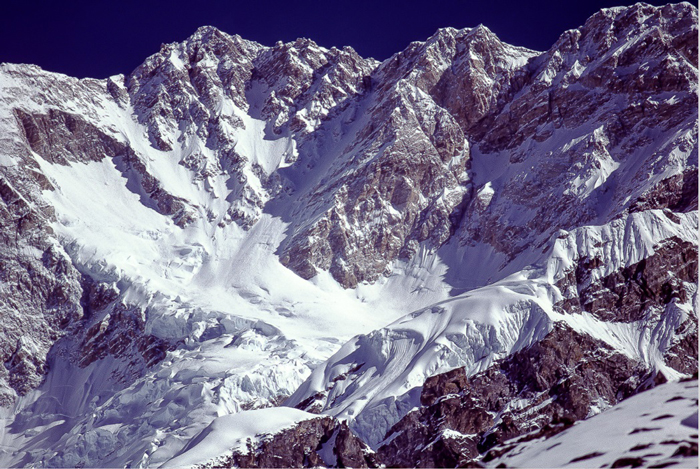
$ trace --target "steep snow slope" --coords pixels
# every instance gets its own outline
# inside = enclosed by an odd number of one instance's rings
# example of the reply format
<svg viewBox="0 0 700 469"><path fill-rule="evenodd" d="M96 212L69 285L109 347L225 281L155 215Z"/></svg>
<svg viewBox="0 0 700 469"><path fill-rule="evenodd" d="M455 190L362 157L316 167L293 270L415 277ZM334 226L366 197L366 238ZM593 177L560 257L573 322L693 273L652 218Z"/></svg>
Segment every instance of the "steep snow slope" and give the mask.
<svg viewBox="0 0 700 469"><path fill-rule="evenodd" d="M426 377L463 365L471 375L544 338L558 321L602 341L639 364L640 370L659 370L672 379L697 369L697 213L697 10L688 3L655 8L643 5L600 11L581 28L565 33L549 52L540 53L504 44L486 28L446 29L381 63L361 58L350 48L328 50L306 40L266 47L204 26L183 43L166 45L128 76L78 80L27 66L0 66L0 219L0 255L1 394L0 466L154 466L178 463L205 436L212 421L246 410L285 404L343 418L368 443L379 445L389 428L416 405Z"/></svg>
<svg viewBox="0 0 700 469"><path fill-rule="evenodd" d="M697 467L698 393L697 380L665 384L633 397L584 422L580 422L572 427L546 440L536 439L519 443L511 442L510 449L502 456L489 462L487 467L497 467L500 463L512 467L621 467L625 466L666 467Z"/></svg>
<svg viewBox="0 0 700 469"><path fill-rule="evenodd" d="M138 69L132 77L78 81L32 68L6 66L3 81L10 104L5 109L7 144L26 146L6 167L11 182L21 165L34 167L43 184L23 187L31 207L50 205L51 237L59 242L84 282L97 285L73 300L82 311L83 322L73 325L48 359L52 374L38 391L25 393L6 413L13 430L3 434L4 445L17 449L6 453L3 464L90 465L155 464L173 455L214 416L277 403L293 392L308 374L311 366L332 354L345 339L380 327L407 311L448 297L448 290L438 282L444 267L427 258L400 263L394 268L411 273L345 291L324 273L309 283L283 267L275 254L287 228L285 221L260 211L271 183L266 179L295 156L295 139L268 133L267 123L254 117L266 92L253 87L242 110L235 98L219 96L220 104L205 111L236 122L234 127L222 129L237 158L230 162L226 147L188 129L207 127L201 120L181 121L182 136L169 138L162 126L169 123L159 115L148 121L139 101L145 87L133 84L152 63L168 58L155 70L180 75L181 62L170 48ZM175 79L170 94L182 93L196 103L203 95ZM227 38L206 28L192 37L191 42L204 41L201 34ZM157 140L181 141L180 147L168 149ZM21 99L13 92L36 82ZM104 145L85 158L95 140ZM126 92L129 85L132 104L119 100ZM29 340L42 337L40 330L28 335ZM288 212L281 201L274 210ZM44 423L62 421L60 428ZM313 45L315 53L327 53Z"/></svg>
<svg viewBox="0 0 700 469"><path fill-rule="evenodd" d="M697 233L697 211L686 215L679 224L668 225L664 214L657 210L631 215L610 225L585 227L553 237L541 258L533 262L532 267L490 284L403 317L385 328L358 337L347 343L322 366L318 368L285 404L310 408L339 417L353 420L353 429L371 445L378 444L393 424L417 403L421 385L430 376L457 367L466 367L470 375L488 368L491 363L542 339L549 331L554 321L564 321L575 330L589 334L651 368L663 370L673 378L679 373L667 366L662 355L672 347L674 333L683 323L696 321L693 304L697 294L697 284L687 283L688 301L670 303L659 317L648 317L634 322L605 322L586 312L572 315L555 307L563 298L557 284L580 256L579 249L592 257L600 250L608 261L597 274L602 276L651 256L656 245L673 236L696 243Z"/></svg>
<svg viewBox="0 0 700 469"><path fill-rule="evenodd" d="M252 444L251 436L261 435L278 432L286 427L291 427L302 421L320 417L294 409L274 408L276 409L262 409L242 412L217 418L199 435L191 441L181 454L169 461L162 467L189 467L223 456L230 452L238 452L247 450L247 446Z"/></svg>
<svg viewBox="0 0 700 469"><path fill-rule="evenodd" d="M242 227L227 218L232 191L228 188L230 175L224 172L208 176L204 183L181 163L180 151L160 152L151 148L144 129L107 98L98 94L109 117L100 130L127 143L162 189L184 205L197 210L186 226L179 226L170 215L159 213L138 186L140 175L126 169L126 156L64 164L51 163L35 153L30 156L51 187L41 197L55 210L54 234L82 274L114 291L107 303L116 303L138 315L143 335L172 344L166 360L148 368L143 363L135 367L127 353L109 337L110 325L121 318L108 310L87 319L85 342L69 340L55 350L79 357L80 369L64 365L58 357L52 367L55 371L41 390L21 398L17 405L28 419L13 424L14 431L5 436L7 444L24 450L10 454L6 464L15 465L29 454L52 446L90 448L97 437L101 450L65 454L46 452L39 457L47 465L109 464L146 463L155 464L176 451L213 416L276 403L295 389L309 373L309 368L335 351L340 343L355 334L380 327L406 311L447 297L446 289L422 290L438 279L440 271L418 261L397 266L413 272L409 279L398 277L352 291L344 290L324 274L309 283L283 267L274 254L284 235L286 223L263 213L252 227ZM281 163L280 156L291 144L288 138L265 140L264 122L245 116L244 127L232 136L240 152L271 172ZM67 386L77 390L78 382L91 397L78 401L61 390ZM58 430L44 429L42 421L65 419L71 423ZM205 158L215 158L213 151L201 146L198 151ZM101 356L96 344L106 341L110 344ZM39 75L46 80L66 80L43 72ZM115 361L109 355L126 355ZM131 402L142 402L134 410Z"/></svg>
<svg viewBox="0 0 700 469"><path fill-rule="evenodd" d="M166 463L163 467L217 467L240 466L265 467L299 466L362 467L376 467L376 458L370 449L353 435L345 424L324 416L315 415L288 408L252 410L217 418L185 447L180 454Z"/></svg>

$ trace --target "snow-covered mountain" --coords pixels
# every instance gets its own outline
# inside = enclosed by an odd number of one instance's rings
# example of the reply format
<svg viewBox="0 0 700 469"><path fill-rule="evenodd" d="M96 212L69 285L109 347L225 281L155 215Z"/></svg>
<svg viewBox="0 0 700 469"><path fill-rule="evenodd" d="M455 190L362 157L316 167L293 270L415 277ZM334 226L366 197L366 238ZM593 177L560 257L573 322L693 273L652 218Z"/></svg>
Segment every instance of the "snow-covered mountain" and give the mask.
<svg viewBox="0 0 700 469"><path fill-rule="evenodd" d="M459 30L446 28L381 62L360 57L352 48L326 49L304 39L268 47L203 26L184 42L165 45L128 76L79 80L26 65L0 65L0 356L0 466L71 467L178 467L195 464L252 466L329 465L446 466L504 457L523 465L548 453L531 445L503 457L504 442L527 434L548 439L572 422L587 419L652 386L697 374L698 108L697 7L684 3L655 7L644 4L601 10L579 28L565 32L548 52L537 52L505 44L484 26ZM587 430L604 416L584 422Z"/></svg>

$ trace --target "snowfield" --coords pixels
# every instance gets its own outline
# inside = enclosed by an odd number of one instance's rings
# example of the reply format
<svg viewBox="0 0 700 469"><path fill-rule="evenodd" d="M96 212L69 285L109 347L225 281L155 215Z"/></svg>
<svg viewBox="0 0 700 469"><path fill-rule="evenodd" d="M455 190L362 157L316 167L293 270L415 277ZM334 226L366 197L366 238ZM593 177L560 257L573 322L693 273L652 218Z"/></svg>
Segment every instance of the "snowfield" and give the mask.
<svg viewBox="0 0 700 469"><path fill-rule="evenodd" d="M1 467L194 467L232 454L319 414L341 420L374 450L385 444L388 430L421 404L421 391L427 378L464 366L468 378L545 338L558 322L602 342L634 362L639 374L659 373L672 382L622 401L589 409L591 417L546 440L509 441L516 446L488 464L494 467L617 467L623 457L653 467L690 467L692 448L697 452L697 381L687 381L697 358L697 135L697 47L697 9L689 3L657 8L641 5L601 11L579 29L565 32L551 50L541 53L503 44L488 28L443 29L381 63L360 57L351 49L324 49L305 39L269 48L204 26L185 42L165 45L129 76L78 80L30 66L0 64L0 336L0 463ZM333 441L321 449L323 461L334 463Z"/></svg>

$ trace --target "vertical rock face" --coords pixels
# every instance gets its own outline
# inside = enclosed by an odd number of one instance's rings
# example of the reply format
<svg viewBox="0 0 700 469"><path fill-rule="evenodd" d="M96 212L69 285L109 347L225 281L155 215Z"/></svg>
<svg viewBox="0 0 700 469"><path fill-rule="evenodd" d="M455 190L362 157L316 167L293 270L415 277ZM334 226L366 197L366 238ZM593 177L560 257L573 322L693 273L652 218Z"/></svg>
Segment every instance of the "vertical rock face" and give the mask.
<svg viewBox="0 0 700 469"><path fill-rule="evenodd" d="M132 105L140 123L145 124L151 144L159 150L170 151L196 134L204 141L226 131L228 126L241 125L237 121L222 113L221 107L226 97L242 108L247 106L245 94L246 85L252 72L252 60L261 51L261 46L234 36L229 36L211 27L202 27L184 43L164 45L159 52L150 57L121 83L111 78L111 92L126 103Z"/></svg>
<svg viewBox="0 0 700 469"><path fill-rule="evenodd" d="M535 52L502 44L487 28L480 27L473 30L442 29L424 43L415 43L383 63L368 77L371 84L361 102L366 118L351 121L351 128L357 129L357 138L341 152L346 161L310 193L313 208L317 199L324 200L324 212L312 225L299 226L281 254L282 262L305 278L313 277L319 270L328 270L344 287L354 287L360 282L374 282L381 274L390 275L389 264L397 258L411 259L421 243L433 250L441 246L453 233L471 199L473 187L469 173L471 166L468 132L473 123L483 118L511 88L519 70Z"/></svg>
<svg viewBox="0 0 700 469"><path fill-rule="evenodd" d="M478 149L488 155L507 157L512 168L476 192L484 191L481 203L475 204L460 235L464 244L482 240L511 256L527 248L527 232L551 233L557 229L606 222L618 216L625 209L633 210L652 196L644 193L659 185L657 192L681 195L682 191L665 191L670 181L665 171L670 167L677 167L673 180L687 180L690 192L696 165L682 163L697 150L697 126L693 119L697 106L697 28L692 22L695 14L686 4L670 5L659 8L639 4L629 8L603 10L590 18L581 28L565 32L550 50L529 61L521 70L517 95L503 102L498 110L481 119L470 133L479 144ZM490 195L495 184L498 188L494 196ZM512 206L522 209L515 215Z"/></svg>
<svg viewBox="0 0 700 469"><path fill-rule="evenodd" d="M538 52L505 44L486 28L442 29L382 62L362 58L350 47L326 49L305 38L268 47L204 26L182 43L166 44L128 76L79 80L19 64L0 67L0 406L17 409L10 432L0 430L0 444L18 451L0 455L0 466L158 466L170 460L215 417L281 403L327 414L276 434L249 451L230 454L220 464L253 467L300 466L450 466L471 464L512 437L548 437L663 379L675 380L697 371L697 138L697 8L683 3L656 7L644 4L601 10L579 28L565 32L548 51Z"/></svg>
<svg viewBox="0 0 700 469"><path fill-rule="evenodd" d="M23 196L24 190L19 188L39 187L41 183L50 185L35 168L26 167L24 172L14 171L11 178L0 178L0 216L2 231L0 238L0 315L3 334L0 349L0 404L6 406L12 404L18 395L23 395L40 384L46 371L46 355L55 341L72 322L80 319L83 313L80 302L81 292L80 284L81 276L59 247L50 241L50 228L46 226L46 220L51 217L50 207L37 208Z"/></svg>
<svg viewBox="0 0 700 469"><path fill-rule="evenodd" d="M626 322L639 321L650 315L660 314L666 306L673 302L684 303L688 301L688 290L686 285L698 284L697 248L692 243L676 238L669 238L656 247L654 254L638 262L600 278L595 278L594 270L603 264L603 260L598 258L581 258L575 271L575 280L578 291L578 306L567 301L568 313L580 313L582 309L604 321ZM561 284L561 289L566 289L570 286Z"/></svg>
<svg viewBox="0 0 700 469"><path fill-rule="evenodd" d="M693 24L693 13L686 4L667 5L661 8L638 4L624 9L605 9L594 15L580 28L565 32L550 50L531 61L526 69L529 73L524 92L507 104L510 112L498 114L494 120L486 119L481 127L485 146L491 149L516 149L524 140L534 137L540 141L547 138L556 128L576 128L615 101L617 109L605 109L604 119L599 121L614 137L612 142L618 142L626 130L638 125L671 127L693 113L690 107L696 98L689 94L680 95L678 100L656 102L651 96L663 91L676 92L688 92L698 83L694 70L697 62L696 28ZM648 113L650 107L659 112ZM508 137L517 131L517 136ZM547 123L553 124L545 129Z"/></svg>
<svg viewBox="0 0 700 469"><path fill-rule="evenodd" d="M521 89L526 72L524 68L529 60L537 56L537 52L503 43L485 26L481 25L475 28L460 30L452 28L441 29L424 43L413 43L408 48L389 59L378 68L379 79L389 83L404 79L432 98L436 104L448 111L470 137L475 124L495 112Z"/></svg>
<svg viewBox="0 0 700 469"><path fill-rule="evenodd" d="M308 225L299 227L281 254L281 261L304 278L312 278L319 269L328 270L339 283L346 287L354 287L360 282L374 281L382 274L389 274L388 265L398 257L411 258L422 241L435 248L444 243L454 231L454 224L470 188L466 170L468 163L468 147L461 131L452 117L425 97L408 95L409 90L399 84L384 101L371 105L366 112L370 115L359 132L367 137L354 142L343 153L352 156L331 175L330 183L313 188L307 199L312 208L320 199L324 205L318 220ZM420 113L409 111L417 106L430 106Z"/></svg>
<svg viewBox="0 0 700 469"><path fill-rule="evenodd" d="M355 98L368 90L369 76L376 65L372 60L363 59L351 48L325 50L309 39L299 39L292 43L279 44L263 53L256 59L253 77L254 86L262 93L263 99L258 110L263 118L271 124L272 132L279 133L288 130L302 135L316 130L319 124L330 115L340 113L350 105Z"/></svg>

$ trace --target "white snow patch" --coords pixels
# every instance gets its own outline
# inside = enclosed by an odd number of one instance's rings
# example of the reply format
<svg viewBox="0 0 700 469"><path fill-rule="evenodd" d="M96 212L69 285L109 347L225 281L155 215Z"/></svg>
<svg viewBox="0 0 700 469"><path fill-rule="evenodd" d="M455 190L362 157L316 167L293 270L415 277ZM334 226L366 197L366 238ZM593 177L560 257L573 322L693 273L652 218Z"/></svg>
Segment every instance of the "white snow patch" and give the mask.
<svg viewBox="0 0 700 469"><path fill-rule="evenodd" d="M320 418L316 415L290 408L269 408L265 409L246 411L235 414L217 417L203 430L186 445L177 455L159 467L166 468L175 468L194 467L205 462L237 452L247 453L249 444L254 446L260 439L269 434L277 433L302 421Z"/></svg>

